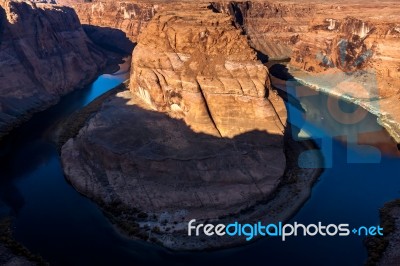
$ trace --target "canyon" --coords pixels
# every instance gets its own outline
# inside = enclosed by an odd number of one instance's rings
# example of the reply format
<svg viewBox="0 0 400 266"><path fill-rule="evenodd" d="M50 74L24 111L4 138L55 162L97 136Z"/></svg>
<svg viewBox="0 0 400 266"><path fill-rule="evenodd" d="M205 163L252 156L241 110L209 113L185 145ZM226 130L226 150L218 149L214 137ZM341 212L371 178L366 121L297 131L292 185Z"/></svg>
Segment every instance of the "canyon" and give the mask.
<svg viewBox="0 0 400 266"><path fill-rule="evenodd" d="M314 170L295 169L290 151L304 148L290 146L285 138L287 113L285 105L275 88L286 90L292 83L272 77L265 64L280 65L296 79L314 88L358 104L377 116L379 122L400 144L400 53L398 47L400 36L400 8L394 1L371 1L362 4L358 1L269 1L166 2L162 1L88 1L58 0L58 5L0 0L0 137L27 118L33 112L47 108L62 96L89 83L105 68L111 53L130 54L133 49L130 77L114 94L108 95L77 132L61 147L61 158L66 178L75 189L98 204L110 219L126 234L160 244L174 250L200 250L243 244L243 238L187 238L187 221L194 218L199 222L259 221L262 217L271 221L287 220L309 197L318 172ZM393 233L388 249L382 260L382 266L396 259L397 233ZM399 215L398 206L389 211L394 218ZM292 190L283 189L292 186Z"/></svg>
<svg viewBox="0 0 400 266"><path fill-rule="evenodd" d="M296 78L307 84L341 96L345 94L351 101L359 104L379 117L380 124L386 128L396 140L400 143L400 112L399 105L400 55L397 46L400 37L399 8L394 1L369 1L365 3L354 0L350 1L312 2L308 1L295 2L282 0L272 1L219 1L210 3L210 7L216 12L221 12L231 15L237 28L241 28L248 37L251 46L258 51L259 58L263 60L285 60L291 58L289 66L296 74ZM130 40L136 42L139 34L146 26L148 22L158 11L180 6L177 2L168 3L161 1L94 1L87 3L67 1L77 12L83 24L91 24L120 29L125 32Z"/></svg>

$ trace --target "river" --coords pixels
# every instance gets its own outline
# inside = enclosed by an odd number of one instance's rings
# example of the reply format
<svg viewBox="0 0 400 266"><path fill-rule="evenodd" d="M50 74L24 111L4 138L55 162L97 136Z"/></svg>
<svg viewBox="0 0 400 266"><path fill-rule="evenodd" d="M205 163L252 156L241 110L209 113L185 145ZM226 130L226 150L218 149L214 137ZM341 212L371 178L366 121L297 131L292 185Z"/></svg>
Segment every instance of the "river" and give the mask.
<svg viewBox="0 0 400 266"><path fill-rule="evenodd" d="M302 237L290 238L285 242L275 238L262 239L248 245L224 250L201 252L171 252L159 246L127 238L120 234L107 219L97 205L74 190L65 180L53 134L57 124L73 112L80 109L102 94L124 81L130 75L125 70L111 75L102 75L88 87L65 96L58 104L45 111L36 114L25 124L12 132L0 145L0 217L10 214L14 217L12 225L15 239L35 253L41 254L51 265L170 265L217 265L298 265L362 265L366 258L366 250L363 244L363 238L352 236L345 238ZM354 226L367 225L376 225L380 222L378 210L386 202L400 197L400 181L397 174L400 163L399 154L395 144L384 130L377 124L374 116L368 114L355 126L332 128L332 119L326 109L327 96L321 93L313 95L312 90L298 85L307 97L299 97L292 91L288 90L293 96L286 102L289 112L289 122L302 130L293 130L293 136L314 139L320 148L325 160L325 169L313 189L311 197L302 208L291 220L306 223L349 223ZM355 105L339 103L344 109L355 110ZM349 137L358 139L357 143L362 145L348 144Z"/></svg>

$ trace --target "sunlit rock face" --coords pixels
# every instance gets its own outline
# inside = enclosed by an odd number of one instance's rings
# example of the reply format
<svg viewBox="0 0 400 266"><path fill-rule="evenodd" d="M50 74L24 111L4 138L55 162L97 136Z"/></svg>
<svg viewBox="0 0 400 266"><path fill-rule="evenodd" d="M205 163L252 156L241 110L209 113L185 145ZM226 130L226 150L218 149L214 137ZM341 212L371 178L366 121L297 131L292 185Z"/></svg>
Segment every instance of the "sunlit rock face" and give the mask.
<svg viewBox="0 0 400 266"><path fill-rule="evenodd" d="M237 26L242 28L249 37L252 47L266 55L270 60L286 58L291 58L291 65L312 73L336 70L343 72L354 72L360 70L373 70L376 76L380 97L388 97L398 93L400 74L399 67L400 53L397 48L400 40L400 9L396 1L362 2L355 0L345 1L332 1L328 3L320 2L316 3L305 0L294 3L276 0L275 1L213 2L212 5L216 11L230 14L234 19Z"/></svg>
<svg viewBox="0 0 400 266"><path fill-rule="evenodd" d="M94 78L105 64L105 56L88 38L82 28L76 13L70 8L51 5L38 5L31 3L8 1L0 1L0 136L6 133L28 113L34 110L46 108L51 103L58 100L60 96L85 85Z"/></svg>
<svg viewBox="0 0 400 266"><path fill-rule="evenodd" d="M282 134L283 128L282 124L286 119L286 112L282 101L271 95L270 82L267 68L257 61L255 51L249 46L246 36L233 26L231 18L225 14L214 13L207 9L193 9L161 12L154 17L139 37L139 42L133 53L132 72L130 86L131 92L141 98L151 109L167 113L172 117L181 118L196 132L201 132L224 137L233 137L239 134L255 130L265 131L272 134Z"/></svg>
<svg viewBox="0 0 400 266"><path fill-rule="evenodd" d="M111 28L115 29L119 29L125 32L127 36L131 41L136 42L139 34L146 26L149 20L152 18L159 8L158 4L154 2L136 1L116 1L112 0L87 2L76 0L59 0L58 3L71 6L77 13L82 24L85 24Z"/></svg>

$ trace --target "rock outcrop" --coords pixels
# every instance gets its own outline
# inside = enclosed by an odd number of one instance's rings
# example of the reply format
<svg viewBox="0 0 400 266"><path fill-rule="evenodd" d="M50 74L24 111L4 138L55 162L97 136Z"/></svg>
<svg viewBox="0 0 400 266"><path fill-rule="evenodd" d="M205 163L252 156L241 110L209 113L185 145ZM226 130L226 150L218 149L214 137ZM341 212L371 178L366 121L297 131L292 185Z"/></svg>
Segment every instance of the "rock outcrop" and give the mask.
<svg viewBox="0 0 400 266"><path fill-rule="evenodd" d="M23 120L26 115L34 111L46 108L59 99L59 97L77 88L82 87L95 78L99 71L106 63L104 54L91 42L84 32L76 14L71 8L52 5L7 1L1 0L0 6L0 136L5 134L14 126Z"/></svg>
<svg viewBox="0 0 400 266"><path fill-rule="evenodd" d="M182 118L196 132L201 132L224 137L232 137L253 130L267 131L271 134L282 134L283 128L279 116L285 121L286 109L280 101L274 107L269 100L274 98L271 94L268 69L256 60L256 53L249 47L246 36L242 35L240 30L232 26L230 17L219 13L213 13L206 9L198 11L194 8L184 12L165 12L155 16L139 38L139 43L133 52L132 69L130 87L131 91L155 110L169 113L171 117Z"/></svg>
<svg viewBox="0 0 400 266"><path fill-rule="evenodd" d="M383 236L368 237L365 242L368 252L368 259L365 265L373 265L386 266L395 265L399 263L400 257L399 244L400 246L400 199L398 199L393 201L386 203L380 211L380 222L381 226L384 230L383 232Z"/></svg>
<svg viewBox="0 0 400 266"><path fill-rule="evenodd" d="M285 169L285 157L283 149L283 131L286 120L286 111L282 100L271 90L267 70L256 58L255 53L248 44L245 36L233 26L230 16L213 12L205 7L183 5L175 10L159 12L151 21L141 35L133 54L131 78L129 89L106 102L98 113L82 128L77 137L68 141L62 148L62 161L67 178L77 190L100 203L105 208L123 220L123 228L129 232L141 231L144 238L160 241L165 245L175 249L201 248L232 244L229 240L214 242L210 239L205 242L189 240L187 236L179 243L173 241L186 234L187 222L193 218L202 221L236 214L271 196L280 182Z"/></svg>

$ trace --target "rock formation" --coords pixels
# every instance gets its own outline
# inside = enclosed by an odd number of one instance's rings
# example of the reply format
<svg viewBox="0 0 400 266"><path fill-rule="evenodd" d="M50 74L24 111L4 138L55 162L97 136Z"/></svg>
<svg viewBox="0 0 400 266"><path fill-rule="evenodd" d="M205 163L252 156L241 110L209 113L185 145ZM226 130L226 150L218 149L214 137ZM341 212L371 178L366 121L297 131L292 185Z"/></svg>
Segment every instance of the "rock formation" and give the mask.
<svg viewBox="0 0 400 266"><path fill-rule="evenodd" d="M271 91L267 68L257 61L255 52L249 47L246 37L237 29L231 25L231 19L225 15L204 9L196 13L190 9L185 13L165 12L155 16L139 38L139 43L133 52L132 69L130 87L131 91L149 105L152 109L168 113L173 117L183 118L188 125L196 132L201 132L224 137L231 137L253 130L260 130L267 131L272 134L281 134L283 130L282 123L278 118L286 115L285 107L281 104L274 107L267 97Z"/></svg>
<svg viewBox="0 0 400 266"><path fill-rule="evenodd" d="M380 86L387 94L386 87L393 92L397 92L395 82L399 79L398 62L400 55L396 49L399 36L399 7L392 1L371 1L360 4L358 0L343 1L339 0L328 2L302 1L298 4L280 0L267 1L217 1L210 3L214 11L230 14L233 18L236 26L242 28L250 40L251 46L265 55L271 60L292 58L292 64L307 71L320 72L329 68L336 67L343 71L351 71L368 67L375 68L381 82L388 81ZM153 0L145 2L141 1L94 1L82 4L78 1L58 0L67 3L75 8L83 24L87 24L111 27L123 30L132 41L136 42L138 35L152 17L159 11L180 4ZM382 15L375 10L382 10Z"/></svg>
<svg viewBox="0 0 400 266"><path fill-rule="evenodd" d="M400 143L400 131L399 86L400 75L399 66L400 54L397 49L400 35L399 13L400 9L395 1L390 0L361 2L357 0L337 0L328 2L303 0L295 3L281 0L261 1L213 1L210 6L214 11L230 14L234 20L235 26L242 29L249 38L250 45L258 51L264 60L291 59L290 66L304 71L304 73L296 73L296 77L301 79L305 82L318 87L327 87L327 91L337 89L338 82L342 94L352 93L365 96L365 90L369 91L368 100L361 105L380 117L380 122ZM71 0L59 0L66 1L76 9L83 23L112 27L123 30L132 41L136 42L138 35L157 12L179 5L177 2L153 1L124 1L94 0L90 3L81 3ZM356 89L348 84L355 82L363 87ZM335 85L326 84L331 79ZM379 102L371 101L379 98ZM347 90L342 89L349 86Z"/></svg>
<svg viewBox="0 0 400 266"><path fill-rule="evenodd" d="M104 54L90 41L84 32L74 11L70 8L51 5L27 3L1 0L0 6L0 136L6 133L15 125L20 122L24 115L36 110L43 109L59 99L59 97L77 88L82 87L95 78L99 71L105 64Z"/></svg>
<svg viewBox="0 0 400 266"><path fill-rule="evenodd" d="M187 223L192 217L200 220L213 219L240 212L271 196L280 182L285 169L285 156L283 150L283 127L286 120L286 112L283 102L270 88L267 69L256 59L255 52L250 48L244 35L233 26L230 16L213 12L205 7L183 5L173 10L160 12L151 21L141 35L133 54L130 90L119 94L105 103L100 110L81 130L77 137L68 141L62 148L62 160L67 178L77 190L101 203L106 210L110 210L121 219L125 219L124 228L135 228L127 231L146 231L145 238L151 237L172 248L193 248L187 239L179 243L174 243L174 239L181 235L179 231L185 231ZM229 241L211 244L209 239L207 243L196 242L197 247L229 245ZM132 212L139 213L137 217L129 217Z"/></svg>

